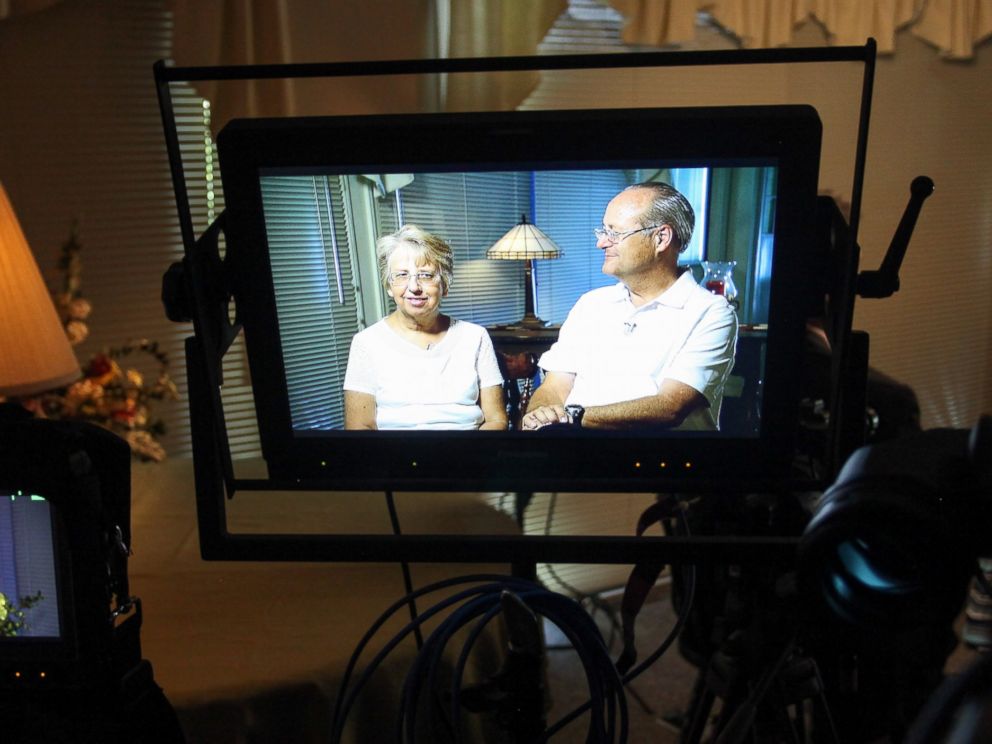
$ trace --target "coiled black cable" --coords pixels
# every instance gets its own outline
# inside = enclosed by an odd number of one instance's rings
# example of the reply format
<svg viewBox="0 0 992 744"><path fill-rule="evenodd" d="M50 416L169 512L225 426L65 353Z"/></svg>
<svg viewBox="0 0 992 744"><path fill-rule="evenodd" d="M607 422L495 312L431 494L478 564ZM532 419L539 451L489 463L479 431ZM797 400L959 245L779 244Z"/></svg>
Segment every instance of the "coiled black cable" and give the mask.
<svg viewBox="0 0 992 744"><path fill-rule="evenodd" d="M334 707L331 742L339 742L345 721L352 705L372 674L389 654L415 627L419 627L430 618L447 608L471 596L486 591L485 587L477 587L458 592L420 614L384 645L356 680L352 690L348 687L360 657L378 631L399 609L409 606L410 601L431 593L462 584L486 582L490 588L509 582L514 585L532 583L498 574L478 574L444 580L427 585L399 599L387 608L373 623L360 640L352 654L344 672Z"/></svg>
<svg viewBox="0 0 992 744"><path fill-rule="evenodd" d="M395 730L397 742L412 741L419 721L417 703L423 689L434 690L445 647L458 631L472 624L452 672L450 712L446 723L457 741L461 717L460 691L466 666L472 649L486 627L500 612L500 599L504 591L513 592L535 613L555 624L569 640L577 653L587 677L589 700L547 728L543 737L544 742L588 710L590 717L588 741L625 743L628 732L628 717L624 686L652 665L665 653L681 632L693 602L696 584L696 568L690 564L686 569L686 592L683 612L662 642L646 659L621 677L612 661L599 629L583 608L571 598L551 591L529 580L500 575L482 574L454 578L430 584L400 598L381 614L360 640L347 664L334 707L331 742L339 743L349 712L372 675L399 643L429 620L449 608L456 607L423 642L405 680ZM414 601L424 595L464 584L477 584L444 599L417 615L380 649L352 685L351 681L360 657L379 630L401 608L414 606ZM689 533L685 518L679 518L685 535ZM433 716L433 709L428 705L428 715Z"/></svg>
<svg viewBox="0 0 992 744"><path fill-rule="evenodd" d="M679 636L690 614L694 599L697 580L697 573L695 564L689 564L686 568L686 590L683 611L679 614L675 623L672 628L656 649L641 662L626 673L622 678L622 684L626 686L661 658ZM569 713L547 729L546 738L549 738L591 708L594 702L592 698ZM690 529L684 515L681 511L677 514L685 536L690 536Z"/></svg>

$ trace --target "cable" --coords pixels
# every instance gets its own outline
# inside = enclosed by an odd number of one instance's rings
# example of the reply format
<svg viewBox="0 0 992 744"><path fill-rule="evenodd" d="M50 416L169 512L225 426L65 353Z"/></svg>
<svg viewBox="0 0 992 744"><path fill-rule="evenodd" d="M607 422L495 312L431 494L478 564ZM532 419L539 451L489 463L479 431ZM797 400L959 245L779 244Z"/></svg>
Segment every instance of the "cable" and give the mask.
<svg viewBox="0 0 992 744"><path fill-rule="evenodd" d="M397 741L412 736L417 729L418 715L417 703L423 689L433 690L444 651L452 637L462 628L474 622L453 669L450 714L444 721L456 737L460 724L461 684L470 654L482 632L500 612L500 597L504 591L515 592L531 611L555 624L569 640L579 658L587 677L589 700L544 730L544 740L548 739L585 712L590 711L589 738L594 741L627 741L628 715L624 687L664 654L681 632L693 604L696 587L696 568L691 564L685 568L687 576L684 608L670 632L655 651L625 675L620 675L598 628L588 613L573 599L521 578L487 574L465 576L437 582L415 590L408 584L408 592L383 612L362 637L347 665L334 707L332 742L340 741L346 719L355 701L375 671L402 640L411 633L417 633L426 621L447 609L458 605L418 647L418 653L405 679L397 722ZM410 621L382 647L352 684L351 680L359 659L371 640L391 617L404 605L410 612ZM420 613L416 611L416 599L430 593L469 583L478 585L457 592ZM391 492L387 492L387 502L397 535L399 527ZM684 512L679 512L679 521L686 536L690 534Z"/></svg>
<svg viewBox="0 0 992 744"><path fill-rule="evenodd" d="M947 677L925 704L907 733L905 744L925 744L936 741L955 741L968 742L979 740L968 735L968 723L975 724L980 720L977 714L963 715L970 702L984 705L988 691L992 686L992 654L985 653L980 656L960 673Z"/></svg>
<svg viewBox="0 0 992 744"><path fill-rule="evenodd" d="M690 564L687 568L687 586L683 611L678 617L670 632L658 647L642 662L622 677L621 682L625 686L641 674L661 657L678 637L687 621L693 604L696 587L697 574L695 564ZM591 699L562 718L547 730L548 739L569 723L587 711L592 706L593 700ZM690 537L690 528L684 514L680 511L679 516L685 535Z"/></svg>
<svg viewBox="0 0 992 744"><path fill-rule="evenodd" d="M332 741L340 741L346 718L357 697L380 664L404 638L430 618L457 604L461 605L451 612L426 639L407 675L397 723L397 739L403 741L417 730L417 702L423 689L433 689L445 647L458 630L474 622L468 637L459 654L452 675L451 716L445 722L457 739L461 705L460 696L461 682L471 650L485 628L500 611L499 602L504 591L515 592L523 603L537 616L544 617L557 625L573 644L587 674L591 706L590 741L626 741L629 725L622 681L612 661L596 624L577 602L565 596L548 590L533 582L514 577L478 575L437 582L410 593L393 604L373 623L356 648L347 666L335 706ZM418 615L385 644L353 683L349 684L358 659L371 639L392 615L412 600L425 594L465 583L481 583L446 598ZM554 733L546 730L545 737Z"/></svg>
<svg viewBox="0 0 992 744"><path fill-rule="evenodd" d="M393 492L388 489L385 493L387 506L394 535L399 536L402 534L394 499ZM401 561L401 568L404 582L404 586L408 596L413 595L413 590L411 574L409 564L405 561ZM422 648L423 644L423 638L419 626L414 628L414 634L418 650ZM411 598L409 602L409 607L411 620L415 620L418 614L415 601Z"/></svg>
<svg viewBox="0 0 992 744"><path fill-rule="evenodd" d="M472 649L483 631L498 613L499 607L494 605L476 624L470 632L468 637L457 660L452 673L451 720L453 729L457 732L459 728L461 710L460 697L456 692L461 689L464 672Z"/></svg>
<svg viewBox="0 0 992 744"><path fill-rule="evenodd" d="M570 598L550 592L536 584L519 595L533 611L559 625L572 642L581 658L598 697L604 696L595 663L589 663L590 652L595 655L595 644L599 645L598 664L616 675L598 630L587 614ZM493 592L478 598L451 614L432 635L408 674L403 716L407 709L414 711L407 720L407 732L410 736L415 729L416 709L414 705L425 680L429 689L434 685L443 650L453 634L469 621L486 612L485 623L498 612L499 595ZM456 683L452 689L452 712L458 711L458 690L460 686L460 675L468 656L468 649L482 629L477 627L467 643L456 667ZM614 715L611 714L609 727L604 728L599 718L592 724L612 740ZM427 664L427 672L421 671L423 663ZM614 688L621 689L618 679ZM593 642L593 651L589 645L590 638ZM457 717L453 726L457 731Z"/></svg>
<svg viewBox="0 0 992 744"><path fill-rule="evenodd" d="M498 598L494 598L493 592L487 592L456 609L431 633L423 650L416 658L408 671L401 700L398 721L398 731L402 731L402 723L406 720L406 730L408 738L413 741L416 728L417 712L416 703L425 684L428 689L435 689L436 671L445 647L453 634L465 623L461 618L470 619L480 614L498 611ZM452 699L457 701L457 691L452 689ZM426 672L421 671L426 663Z"/></svg>
<svg viewBox="0 0 992 744"><path fill-rule="evenodd" d="M640 664L631 669L623 678L625 685L640 675L664 654L680 634L690 614L694 601L697 579L697 570L695 564L689 564L686 569L686 581L687 585L683 609L669 633L656 650L651 654ZM678 517L685 537L691 537L691 531L683 510L679 510Z"/></svg>
<svg viewBox="0 0 992 744"><path fill-rule="evenodd" d="M332 742L339 741L348 712L358 694L381 662L411 630L442 610L482 590L478 588L461 591L436 605L403 628L396 636L388 642L363 671L350 692L348 686L352 675L363 651L382 626L401 608L409 605L410 601L426 594L460 584L488 582L513 583L529 583L522 580L497 574L478 574L444 580L427 585L397 600L391 605L377 618L359 641L346 667L336 699L333 713Z"/></svg>
<svg viewBox="0 0 992 744"><path fill-rule="evenodd" d="M616 612L605 602L597 592L585 592L564 580L550 563L544 563L544 567L548 573L564 590L568 592L579 602L588 601L594 611L598 610L604 613L610 625L610 636L607 642L607 647L611 646L615 637L620 624ZM549 496L549 501L545 518L544 535L550 536L553 519L556 508L558 493L553 491Z"/></svg>

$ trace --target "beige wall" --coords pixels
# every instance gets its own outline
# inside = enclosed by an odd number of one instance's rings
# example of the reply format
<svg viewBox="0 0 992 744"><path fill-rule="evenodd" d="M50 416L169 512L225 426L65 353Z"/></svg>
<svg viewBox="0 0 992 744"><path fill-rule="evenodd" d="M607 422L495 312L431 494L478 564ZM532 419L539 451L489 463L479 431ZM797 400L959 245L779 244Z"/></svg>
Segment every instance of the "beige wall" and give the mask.
<svg viewBox="0 0 992 744"><path fill-rule="evenodd" d="M925 426L971 426L980 414L992 413L992 45L984 43L971 63L942 62L926 44L907 33L901 33L896 56L878 61L861 235L864 267L876 268L906 203L910 181L921 173L935 180L935 194L926 202L904 262L901 291L889 300L860 300L856 307L856 325L872 333L872 361L885 371L910 383L919 392Z"/></svg>
<svg viewBox="0 0 992 744"><path fill-rule="evenodd" d="M877 59L859 240L862 250L861 269L878 268L908 200L910 182L921 174L935 181L935 193L925 203L900 273L901 289L891 299L858 299L855 309L855 327L870 332L872 365L914 386L920 399L924 426L971 426L981 414L992 412L992 148L992 45L980 46L972 62L945 62L924 42L905 30L897 36L896 54ZM820 187L849 200L852 186L847 164L853 157L852 133L840 141L825 140ZM810 96L844 116L840 99L854 80L850 74L837 80L799 75L790 82L790 97L799 102ZM805 40L815 41L816 29L804 30ZM825 123L842 127L842 122L828 116ZM857 114L852 107L846 118Z"/></svg>

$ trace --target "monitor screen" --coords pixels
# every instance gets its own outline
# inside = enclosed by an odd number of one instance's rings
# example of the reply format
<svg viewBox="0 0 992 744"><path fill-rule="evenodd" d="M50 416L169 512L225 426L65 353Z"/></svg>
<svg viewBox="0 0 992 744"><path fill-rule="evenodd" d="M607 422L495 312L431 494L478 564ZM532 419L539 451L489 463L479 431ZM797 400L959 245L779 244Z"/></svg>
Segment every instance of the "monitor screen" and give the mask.
<svg viewBox="0 0 992 744"><path fill-rule="evenodd" d="M54 534L51 505L43 497L20 491L0 491L0 629L0 643L13 639L32 638L61 638L61 632Z"/></svg>
<svg viewBox="0 0 992 744"><path fill-rule="evenodd" d="M481 489L535 488L593 490L780 478L788 472L798 412L800 349L815 265L811 248L820 138L820 119L809 107L732 107L245 120L228 123L218 140L225 195L226 258L239 317L244 326L263 453L273 477L301 479L348 488ZM618 270L613 246L629 237L614 229L613 200L631 186L661 183L687 205L692 229L652 230L651 236L687 235L676 244L680 291L657 298L655 309L620 317L611 308L629 300L635 269ZM572 376L574 399L585 406L650 397L669 378L699 391L701 404L677 424L635 421L531 429L523 417L530 394L579 353L581 372ZM413 351L384 319L400 310L412 314L434 301L450 322L435 351L460 339L493 364L477 363L477 378L442 401L453 381L451 353L431 353L431 339ZM396 272L377 263L376 242L411 225L450 246L450 267ZM549 242L521 255L493 247L524 222ZM508 425L488 429L482 390L499 385ZM357 430L345 390L372 396L371 430ZM698 302L704 309L674 321L668 306ZM672 349L662 352L647 329L659 330ZM713 301L698 298L690 284L709 290ZM438 284L419 297L422 280ZM614 334L603 328L619 317Z"/></svg>

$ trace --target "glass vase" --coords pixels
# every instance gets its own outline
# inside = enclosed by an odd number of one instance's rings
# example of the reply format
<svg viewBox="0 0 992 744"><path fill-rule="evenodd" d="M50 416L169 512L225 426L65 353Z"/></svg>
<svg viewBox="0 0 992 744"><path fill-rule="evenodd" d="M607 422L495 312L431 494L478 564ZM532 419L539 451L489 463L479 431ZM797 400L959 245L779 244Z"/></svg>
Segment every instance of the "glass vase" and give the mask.
<svg viewBox="0 0 992 744"><path fill-rule="evenodd" d="M736 261L701 261L704 273L700 284L710 292L724 296L730 304L736 307L738 293L733 278L733 270L736 265Z"/></svg>

